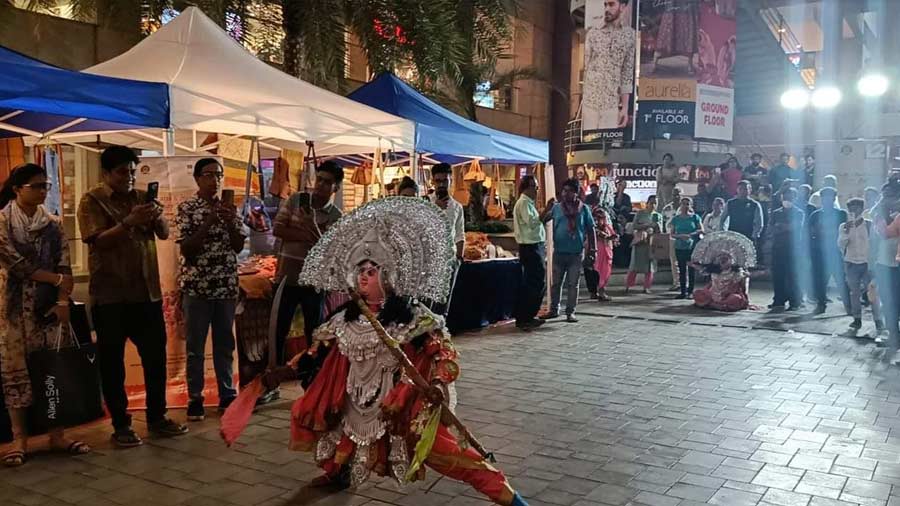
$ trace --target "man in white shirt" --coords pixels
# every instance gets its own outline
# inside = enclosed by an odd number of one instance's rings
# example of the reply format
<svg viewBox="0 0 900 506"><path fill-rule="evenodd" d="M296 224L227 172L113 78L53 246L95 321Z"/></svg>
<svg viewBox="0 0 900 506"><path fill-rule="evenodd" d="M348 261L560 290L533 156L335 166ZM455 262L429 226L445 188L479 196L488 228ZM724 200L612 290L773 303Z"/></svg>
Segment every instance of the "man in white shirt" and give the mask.
<svg viewBox="0 0 900 506"><path fill-rule="evenodd" d="M862 216L865 206L864 199L854 198L847 201L848 213L847 222L840 225L838 239L838 243L845 265L845 276L850 295L850 310L853 321L849 327L854 333L861 328L861 298L871 280L869 272L870 244L870 235L872 231L871 221L865 220ZM877 300L872 305L873 314L877 332L881 331L883 327L880 316L879 306Z"/></svg>
<svg viewBox="0 0 900 506"><path fill-rule="evenodd" d="M831 188L837 191L837 177L833 175L826 175L823 180L822 188ZM822 207L821 201L822 199L821 195L822 189L819 189L810 196L809 203L818 208ZM836 201L836 206L839 210L841 207L839 201Z"/></svg>
<svg viewBox="0 0 900 506"><path fill-rule="evenodd" d="M432 166L431 176L434 193L429 197L432 203L443 209L451 229L452 241L456 246L457 270L463 261L463 254L465 243L465 235L464 212L463 206L451 196L449 192L452 173L452 167L446 163L440 163ZM434 308L438 314L444 314L449 307L449 298L448 303Z"/></svg>

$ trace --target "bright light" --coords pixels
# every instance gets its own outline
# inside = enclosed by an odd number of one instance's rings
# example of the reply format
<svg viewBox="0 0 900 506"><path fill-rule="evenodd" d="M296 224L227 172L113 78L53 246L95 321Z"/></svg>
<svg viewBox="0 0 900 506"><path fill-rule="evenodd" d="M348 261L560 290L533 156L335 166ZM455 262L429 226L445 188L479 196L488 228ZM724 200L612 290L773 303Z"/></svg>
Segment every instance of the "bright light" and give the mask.
<svg viewBox="0 0 900 506"><path fill-rule="evenodd" d="M813 91L811 98L811 102L814 107L822 109L835 107L841 102L842 96L841 92L838 88L831 86L824 86Z"/></svg>
<svg viewBox="0 0 900 506"><path fill-rule="evenodd" d="M782 107L789 109L803 109L808 105L810 97L808 89L803 88L794 88L786 91L782 94L780 100Z"/></svg>
<svg viewBox="0 0 900 506"><path fill-rule="evenodd" d="M869 97L877 97L885 94L889 86L889 80L884 75L878 74L869 74L862 77L857 84L857 89L861 95Z"/></svg>

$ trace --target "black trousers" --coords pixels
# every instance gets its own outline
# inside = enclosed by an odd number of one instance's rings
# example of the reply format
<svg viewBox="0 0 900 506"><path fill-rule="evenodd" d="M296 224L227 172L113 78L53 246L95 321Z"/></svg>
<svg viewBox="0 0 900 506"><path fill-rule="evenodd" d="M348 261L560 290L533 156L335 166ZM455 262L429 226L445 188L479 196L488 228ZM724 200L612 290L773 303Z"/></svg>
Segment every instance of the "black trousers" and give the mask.
<svg viewBox="0 0 900 506"><path fill-rule="evenodd" d="M597 294L599 286L599 273L591 267L584 267L583 273L585 278L586 286L589 292L592 296Z"/></svg>
<svg viewBox="0 0 900 506"><path fill-rule="evenodd" d="M522 269L521 286L516 315L517 322L522 323L527 322L535 318L539 310L545 294L546 270L546 252L544 243L519 245L519 256Z"/></svg>
<svg viewBox="0 0 900 506"><path fill-rule="evenodd" d="M849 289L845 279L844 266L840 253L837 249L831 250L823 250L816 248L811 249L812 269L813 296L816 298L818 307L822 308L826 307L828 281L834 279L835 283L841 290L845 307L849 315Z"/></svg>
<svg viewBox="0 0 900 506"><path fill-rule="evenodd" d="M324 293L319 292L311 286L297 286L285 285L283 290L277 318L276 337L276 348L277 364L281 365L285 363L284 351L286 338L290 330L294 315L298 305L302 308L304 320L304 336L307 346L311 345L313 332L322 322L322 314L324 310Z"/></svg>
<svg viewBox="0 0 900 506"><path fill-rule="evenodd" d="M796 260L793 256L793 252L789 249L781 249L775 248L773 251L773 259L771 269L774 295L773 302L774 306L782 306L788 303L792 306L798 306L802 303L801 294L797 272Z"/></svg>
<svg viewBox="0 0 900 506"><path fill-rule="evenodd" d="M692 293L694 289L695 279L695 269L692 267L688 268L688 263L691 261L692 249L676 249L675 251L679 272L679 280L680 290L682 294Z"/></svg>
<svg viewBox="0 0 900 506"><path fill-rule="evenodd" d="M93 320L97 336L98 356L103 395L115 429L123 429L131 426L131 416L127 413L128 401L125 389L126 370L124 362L126 342L130 338L140 355L146 392L147 418L148 424L162 420L166 413L167 356L166 351L167 336L161 301L140 303L95 305L92 310Z"/></svg>

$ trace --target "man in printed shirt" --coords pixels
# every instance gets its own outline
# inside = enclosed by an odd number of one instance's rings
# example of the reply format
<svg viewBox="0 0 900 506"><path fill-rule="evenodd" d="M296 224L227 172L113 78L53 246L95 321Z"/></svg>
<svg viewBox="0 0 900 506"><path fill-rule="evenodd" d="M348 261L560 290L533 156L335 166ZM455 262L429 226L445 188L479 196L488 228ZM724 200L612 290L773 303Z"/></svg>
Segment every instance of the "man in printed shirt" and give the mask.
<svg viewBox="0 0 900 506"><path fill-rule="evenodd" d="M545 265L546 255L545 243L546 239L545 226L535 205L538 188L535 176L527 175L522 177L519 187L520 196L514 207L514 227L515 237L519 247L519 258L523 272L521 285L524 292L519 297L516 315L516 327L522 330L529 331L541 326L545 321L536 318L544 295L546 271Z"/></svg>
<svg viewBox="0 0 900 506"><path fill-rule="evenodd" d="M211 326L213 345L213 359L218 388L219 410L223 412L237 395L233 382L233 354L235 346L233 328L238 290L237 255L243 248L245 239L241 232L242 223L232 202L223 202L218 196L224 176L224 168L214 158L204 158L195 163L193 174L198 187L197 195L178 206L176 220L181 256L180 283L187 335L187 378L189 401L187 416L189 421L202 421L205 416L203 400L205 342Z"/></svg>
<svg viewBox="0 0 900 506"><path fill-rule="evenodd" d="M339 189L344 177L343 169L333 161L325 161L316 168L315 185L312 193L299 192L292 195L282 205L273 223L273 235L282 240L276 274L276 284L284 280L285 284L278 310L276 334L278 361L282 365L285 340L291 326L296 309L299 304L303 312L305 340L310 344L313 330L321 324L324 305L324 295L311 286L299 286L298 281L306 256L326 230L340 219L343 214L330 201Z"/></svg>
<svg viewBox="0 0 900 506"><path fill-rule="evenodd" d="M132 430L125 387L125 368L124 361L126 340L130 339L139 352L145 382L148 429L158 436L177 436L188 432L187 428L166 417L167 341L155 239L168 239L169 229L158 203L149 201L145 192L134 189L136 164L140 161L130 148L112 145L101 154L102 184L84 195L78 209L78 219L83 241L88 245L90 274L89 290L97 339L99 365L103 394L114 428L112 443L122 448L142 445L142 439Z"/></svg>

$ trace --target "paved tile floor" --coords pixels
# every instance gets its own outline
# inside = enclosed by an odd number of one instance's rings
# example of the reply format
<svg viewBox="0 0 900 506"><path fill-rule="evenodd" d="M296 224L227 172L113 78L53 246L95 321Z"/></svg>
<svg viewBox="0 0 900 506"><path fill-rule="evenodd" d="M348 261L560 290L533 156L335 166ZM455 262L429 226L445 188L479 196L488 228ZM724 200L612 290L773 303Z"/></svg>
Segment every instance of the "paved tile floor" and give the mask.
<svg viewBox="0 0 900 506"><path fill-rule="evenodd" d="M456 339L462 354L463 376L459 382L460 414L496 455L511 481L533 505L612 505L691 506L703 504L809 506L900 505L900 370L883 366L871 342L815 333L776 331L729 324L744 321L747 315L710 314L702 322L681 303L667 310L583 304L578 324L552 323L537 332L522 335L506 327ZM83 427L77 433L96 446L93 455L76 458L39 454L20 470L0 470L0 505L185 506L278 506L285 505L350 506L487 505L477 493L447 479L409 486L403 491L387 481L372 482L357 490L326 494L305 487L318 472L307 455L286 450L289 401L261 409L236 447L228 450L218 439L216 419L193 425L190 436L173 440L149 439L144 447L125 451L110 448L105 426Z"/></svg>

